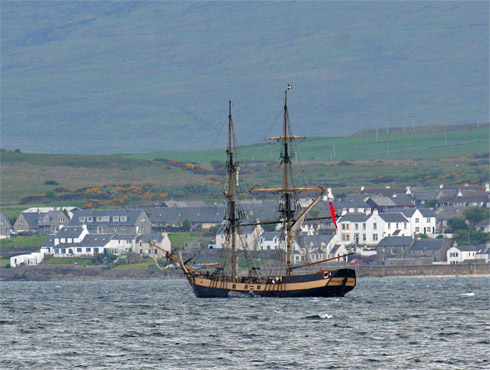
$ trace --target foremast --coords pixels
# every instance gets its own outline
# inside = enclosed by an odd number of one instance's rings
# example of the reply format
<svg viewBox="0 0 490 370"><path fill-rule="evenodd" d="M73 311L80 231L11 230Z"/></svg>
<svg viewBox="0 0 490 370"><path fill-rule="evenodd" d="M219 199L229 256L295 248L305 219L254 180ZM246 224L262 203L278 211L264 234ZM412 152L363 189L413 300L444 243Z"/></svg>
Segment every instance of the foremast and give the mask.
<svg viewBox="0 0 490 370"><path fill-rule="evenodd" d="M237 168L238 167L234 160L233 145L233 123L231 111L231 99L229 102L229 111L228 138L226 167L228 180L228 189L224 192L227 202L227 209L225 219L227 223L225 227L226 231L227 237L231 238L230 244L231 248L231 277L233 281L237 278L237 231L239 219L236 204Z"/></svg>
<svg viewBox="0 0 490 370"><path fill-rule="evenodd" d="M281 188L269 189L252 189L251 192L260 192L281 193L281 203L279 209L283 222L283 230L285 234L286 248L286 274L290 276L293 269L292 262L292 252L294 248L294 232L292 229L295 222L295 205L293 199L293 194L300 192L309 192L318 191L323 192L322 188L294 188L291 183L292 178L291 173L291 156L289 147L291 142L296 139L304 139L304 136L296 136L290 135L289 128L289 118L287 102L288 92L292 87L289 83L285 91L285 99L283 119L283 136L268 138L264 140L274 140L282 143L283 149L281 156L281 163L283 166L283 179Z"/></svg>

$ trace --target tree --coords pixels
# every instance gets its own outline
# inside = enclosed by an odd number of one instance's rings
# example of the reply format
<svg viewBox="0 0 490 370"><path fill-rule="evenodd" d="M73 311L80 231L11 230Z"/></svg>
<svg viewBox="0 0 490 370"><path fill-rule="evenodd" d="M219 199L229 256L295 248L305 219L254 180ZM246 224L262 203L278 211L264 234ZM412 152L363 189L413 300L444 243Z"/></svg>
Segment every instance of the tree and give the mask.
<svg viewBox="0 0 490 370"><path fill-rule="evenodd" d="M187 219L186 218L183 222L183 226L182 227L183 231L186 231L187 232L191 230L191 224L189 220Z"/></svg>
<svg viewBox="0 0 490 370"><path fill-rule="evenodd" d="M459 230L467 230L468 226L463 218L458 218L456 217L449 220L448 221L448 226L449 226L451 231L454 232L458 231Z"/></svg>
<svg viewBox="0 0 490 370"><path fill-rule="evenodd" d="M438 201L437 199L432 199L425 202L425 207L430 208L431 208L435 207Z"/></svg>
<svg viewBox="0 0 490 370"><path fill-rule="evenodd" d="M485 209L484 209L480 207L472 207L474 208L465 209L463 213L465 217L466 221L467 219L471 225L475 225L477 224L485 218Z"/></svg>

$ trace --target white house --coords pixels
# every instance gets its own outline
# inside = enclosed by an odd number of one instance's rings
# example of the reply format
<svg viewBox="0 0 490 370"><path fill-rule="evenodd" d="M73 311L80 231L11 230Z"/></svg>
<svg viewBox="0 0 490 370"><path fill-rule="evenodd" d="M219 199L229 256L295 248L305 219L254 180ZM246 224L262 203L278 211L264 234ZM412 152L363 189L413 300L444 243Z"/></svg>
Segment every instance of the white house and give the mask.
<svg viewBox="0 0 490 370"><path fill-rule="evenodd" d="M165 250L171 251L171 243L166 233L156 234L125 234L121 235L115 234L90 234L86 225L72 227L66 226L59 230L56 235L47 238L41 249L42 252L57 257L81 257L92 256L103 253L110 253L115 255L126 254L131 252L140 254L141 256L160 257L165 253L157 248L151 247L149 242L152 241Z"/></svg>
<svg viewBox="0 0 490 370"><path fill-rule="evenodd" d="M377 245L385 233L385 222L376 209L372 214L367 214L357 213L347 214L339 219L337 235L341 244L346 245L360 244L369 245Z"/></svg>
<svg viewBox="0 0 490 370"><path fill-rule="evenodd" d="M259 225L254 226L249 226L241 227L239 232L239 236L237 242L237 249L258 250L260 249L259 244L260 235L264 232L263 228ZM224 248L226 243L226 237L223 230L215 236L215 248Z"/></svg>
<svg viewBox="0 0 490 370"><path fill-rule="evenodd" d="M457 264L462 262L466 260L472 260L477 259L477 254L481 248L480 246L471 245L469 246L454 246L447 250L447 264Z"/></svg>

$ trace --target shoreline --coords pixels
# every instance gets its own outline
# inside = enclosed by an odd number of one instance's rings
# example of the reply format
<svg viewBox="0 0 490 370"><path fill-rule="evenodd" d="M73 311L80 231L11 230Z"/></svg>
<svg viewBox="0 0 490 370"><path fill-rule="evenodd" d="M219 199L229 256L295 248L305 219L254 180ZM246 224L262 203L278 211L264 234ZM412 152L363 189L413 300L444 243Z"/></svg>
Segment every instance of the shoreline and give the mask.
<svg viewBox="0 0 490 370"><path fill-rule="evenodd" d="M156 269L115 270L109 269L105 266L96 266L88 267L68 265L39 265L37 266L24 266L6 269L0 269L0 281L81 281L114 280L156 280L185 279L180 270L167 270L163 271ZM369 278L446 278L473 277L490 277L490 264L461 264L459 265L422 265L400 266L356 266L355 270L358 279Z"/></svg>

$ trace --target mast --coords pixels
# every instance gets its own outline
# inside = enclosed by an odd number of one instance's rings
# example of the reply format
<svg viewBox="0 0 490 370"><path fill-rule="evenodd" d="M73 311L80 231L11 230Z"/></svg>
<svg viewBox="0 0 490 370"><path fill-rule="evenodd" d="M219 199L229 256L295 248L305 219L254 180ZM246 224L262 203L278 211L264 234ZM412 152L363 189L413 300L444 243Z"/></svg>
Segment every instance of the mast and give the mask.
<svg viewBox="0 0 490 370"><path fill-rule="evenodd" d="M285 237L287 249L286 252L286 268L287 275L291 275L291 255L293 248L293 236L291 231L291 227L294 219L294 210L292 206L292 194L289 189L289 175L291 162L291 158L289 152L289 142L290 140L288 136L288 111L287 102L288 92L291 88L291 85L288 85L285 91L285 98L283 128L284 135L283 138L283 151L281 158L283 165L284 163L283 172L283 207L279 209L283 216L283 223L284 221L283 229L285 232Z"/></svg>
<svg viewBox="0 0 490 370"><path fill-rule="evenodd" d="M235 184L237 167L233 158L232 142L233 124L231 110L231 99L229 105L228 145L226 150L227 156L226 166L228 179L228 190L224 192L227 199L227 211L226 216L228 233L231 238L231 274L232 280L235 280L237 276L237 255L236 251L237 231L237 226L238 220L236 209L235 188Z"/></svg>
<svg viewBox="0 0 490 370"><path fill-rule="evenodd" d="M281 203L279 211L281 213L283 222L283 229L285 233L286 249L286 271L287 275L291 275L292 267L292 252L294 248L294 233L293 226L295 223L295 209L293 199L293 194L303 192L323 192L323 188L297 188L290 186L291 168L291 156L289 150L289 144L296 139L304 139L304 136L297 136L291 135L288 131L288 126L289 120L287 102L288 92L292 87L289 83L285 91L285 98L283 124L283 136L268 138L264 140L274 140L282 143L283 151L281 154L281 164L283 164L283 176L282 187L266 189L251 189L250 192L255 193L281 193Z"/></svg>

